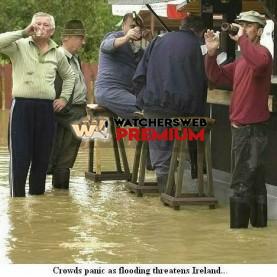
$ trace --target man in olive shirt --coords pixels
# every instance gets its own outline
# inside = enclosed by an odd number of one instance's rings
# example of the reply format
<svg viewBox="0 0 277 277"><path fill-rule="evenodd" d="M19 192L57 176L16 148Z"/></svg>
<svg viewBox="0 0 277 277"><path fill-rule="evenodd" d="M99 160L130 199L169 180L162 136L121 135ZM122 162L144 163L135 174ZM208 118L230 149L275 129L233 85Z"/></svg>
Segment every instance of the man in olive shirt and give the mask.
<svg viewBox="0 0 277 277"><path fill-rule="evenodd" d="M54 32L55 28L55 22L53 16L40 12L33 15L31 24L23 30L0 34L0 52L9 56L13 66L13 100L10 115L9 138L10 160L10 185L12 197L25 197L25 185L28 172L30 166L29 185L29 194L34 195L44 194L45 189L45 182L48 163L53 138L54 126L54 114L53 110L58 111L64 108L70 97L72 89L74 85L75 75L67 61L63 53L58 50L55 42L50 39ZM53 101L55 97L54 81L56 76L57 71L63 80L63 86L60 98Z"/></svg>
<svg viewBox="0 0 277 277"><path fill-rule="evenodd" d="M71 127L72 122L79 120L86 115L86 103L87 89L84 76L82 72L79 57L77 53L85 43L85 29L82 22L79 20L70 20L65 24L62 36L62 46L59 48L63 51L76 75L75 81L75 85L68 104L65 109L55 114L56 124L56 132L49 165L47 172L53 174L52 185L56 188L69 189L70 170L73 166L77 156L81 141L80 139L75 137ZM63 83L60 77L57 75L55 82L55 87L57 95L59 95Z"/></svg>

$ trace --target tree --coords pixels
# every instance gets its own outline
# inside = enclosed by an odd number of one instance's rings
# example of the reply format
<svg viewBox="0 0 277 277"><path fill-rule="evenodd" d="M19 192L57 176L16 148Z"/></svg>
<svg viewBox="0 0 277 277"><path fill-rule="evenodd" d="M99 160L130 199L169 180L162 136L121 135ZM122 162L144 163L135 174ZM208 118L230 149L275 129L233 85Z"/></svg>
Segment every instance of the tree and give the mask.
<svg viewBox="0 0 277 277"><path fill-rule="evenodd" d="M0 23L0 31L1 33L14 30L22 29L27 26L30 22L33 14L39 11L43 11L51 14L54 16L56 23L56 30L53 39L58 43L60 42L60 38L63 26L64 26L65 22L71 19L80 19L83 21L86 28L87 36L87 43L81 55L84 60L88 62L97 62L98 58L98 52L100 43L105 33L114 30L116 23L121 19L118 17L112 16L111 6L107 2L107 0L57 0L47 1L25 0L0 0L0 7L1 12Z"/></svg>

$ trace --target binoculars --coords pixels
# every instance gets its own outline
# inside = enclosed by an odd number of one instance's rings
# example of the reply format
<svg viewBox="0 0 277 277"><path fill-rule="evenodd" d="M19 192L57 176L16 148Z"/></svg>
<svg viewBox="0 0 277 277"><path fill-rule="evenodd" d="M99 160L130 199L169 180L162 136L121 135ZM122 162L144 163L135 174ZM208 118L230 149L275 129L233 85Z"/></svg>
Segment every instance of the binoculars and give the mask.
<svg viewBox="0 0 277 277"><path fill-rule="evenodd" d="M234 36L238 33L239 29L238 27L226 22L223 22L221 26L221 30L228 33L229 34Z"/></svg>
<svg viewBox="0 0 277 277"><path fill-rule="evenodd" d="M137 26L141 28L142 30L144 27L144 25L143 20L140 15L139 15L134 11L133 10L132 15L133 19Z"/></svg>

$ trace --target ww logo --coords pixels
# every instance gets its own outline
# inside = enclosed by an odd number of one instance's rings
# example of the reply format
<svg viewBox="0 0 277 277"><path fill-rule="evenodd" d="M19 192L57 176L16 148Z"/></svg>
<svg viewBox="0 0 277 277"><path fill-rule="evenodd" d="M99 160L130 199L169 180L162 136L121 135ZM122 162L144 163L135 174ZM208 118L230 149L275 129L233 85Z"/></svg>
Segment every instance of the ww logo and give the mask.
<svg viewBox="0 0 277 277"><path fill-rule="evenodd" d="M100 139L108 140L109 136L108 127L108 123L107 121L102 119L98 120L88 120L86 119L79 123L72 124L71 126L76 137L77 137L83 140Z"/></svg>

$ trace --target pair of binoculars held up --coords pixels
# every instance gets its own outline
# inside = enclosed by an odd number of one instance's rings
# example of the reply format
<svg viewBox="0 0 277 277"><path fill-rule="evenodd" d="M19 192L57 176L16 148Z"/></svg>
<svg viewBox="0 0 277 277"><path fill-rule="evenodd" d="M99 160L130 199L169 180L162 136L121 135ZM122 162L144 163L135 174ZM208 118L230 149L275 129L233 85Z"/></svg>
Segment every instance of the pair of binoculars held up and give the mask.
<svg viewBox="0 0 277 277"><path fill-rule="evenodd" d="M142 17L139 15L134 11L133 10L132 15L133 19L137 26L141 28L142 30L144 27L144 25Z"/></svg>
<svg viewBox="0 0 277 277"><path fill-rule="evenodd" d="M223 22L221 26L221 30L228 33L229 34L234 36L238 33L239 29L238 27L226 22Z"/></svg>

